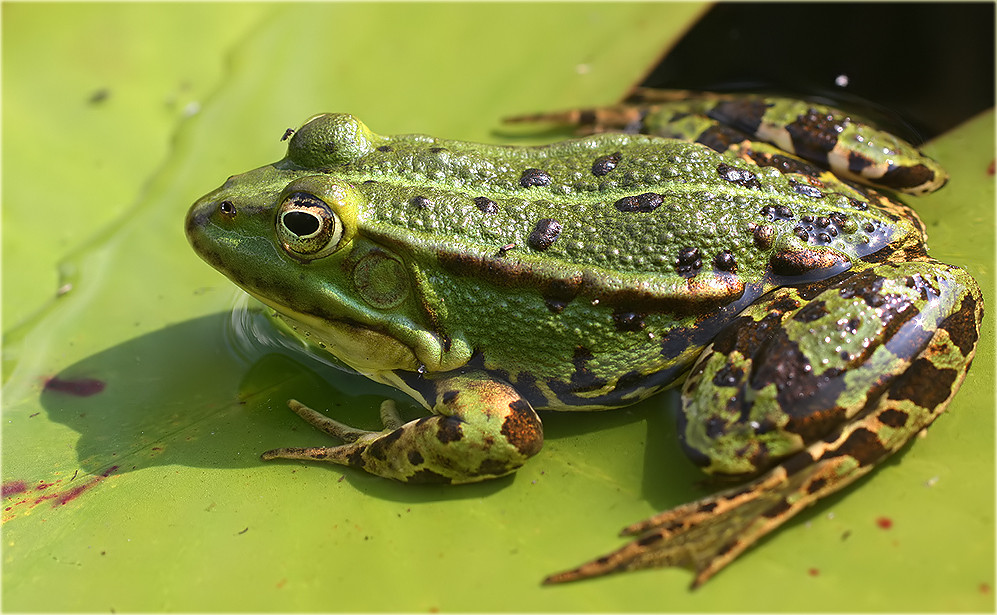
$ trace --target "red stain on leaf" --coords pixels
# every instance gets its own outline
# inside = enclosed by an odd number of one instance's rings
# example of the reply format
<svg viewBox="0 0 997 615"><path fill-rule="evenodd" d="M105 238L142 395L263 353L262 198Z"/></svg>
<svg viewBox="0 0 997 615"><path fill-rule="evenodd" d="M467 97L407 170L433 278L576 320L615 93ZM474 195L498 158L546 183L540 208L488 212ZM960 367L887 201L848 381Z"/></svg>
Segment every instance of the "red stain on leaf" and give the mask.
<svg viewBox="0 0 997 615"><path fill-rule="evenodd" d="M995 160L991 160L990 164L988 166L987 171L988 175L994 175L997 170L996 168L995 170Z"/></svg>
<svg viewBox="0 0 997 615"><path fill-rule="evenodd" d="M981 583L979 587L979 591L984 594L989 594L991 591L991 586L987 583Z"/></svg>
<svg viewBox="0 0 997 615"><path fill-rule="evenodd" d="M815 577L819 575L819 569L815 568L811 568L808 570L808 574Z"/></svg>
<svg viewBox="0 0 997 615"><path fill-rule="evenodd" d="M64 491L47 494L38 499L38 503L44 500L54 499L52 506L54 507L67 504L98 484L118 469L118 466L113 466L100 475L90 478L85 482L70 489Z"/></svg>
<svg viewBox="0 0 997 615"><path fill-rule="evenodd" d="M88 378L70 379L61 379L57 377L52 377L45 382L44 391L53 391L83 397L91 396L100 393L104 390L106 383L101 380Z"/></svg>
<svg viewBox="0 0 997 615"><path fill-rule="evenodd" d="M87 490L92 487L95 481L92 478L91 481L77 486L67 491L54 494L56 502L53 502L53 507L57 505L63 505L78 497Z"/></svg>
<svg viewBox="0 0 997 615"><path fill-rule="evenodd" d="M10 496L22 493L28 489L27 485L24 481L18 480L14 480L2 484L2 497L6 498Z"/></svg>
<svg viewBox="0 0 997 615"><path fill-rule="evenodd" d="M18 506L27 505L30 509L45 501L52 501L52 507L64 505L74 500L107 478L120 468L116 465L110 467L100 475L92 477L80 484L76 484L71 489L46 491L48 489L62 483L62 478L50 483L42 481L31 490L36 492L45 491L41 494L29 496L16 501L12 501L12 505L4 509L6 513ZM29 491L29 485L24 481L11 481L3 484L3 490L4 497L20 494ZM3 522L8 521L15 517L4 515Z"/></svg>
<svg viewBox="0 0 997 615"><path fill-rule="evenodd" d="M893 522L890 518L886 517L881 517L876 520L877 526L885 530L891 529Z"/></svg>

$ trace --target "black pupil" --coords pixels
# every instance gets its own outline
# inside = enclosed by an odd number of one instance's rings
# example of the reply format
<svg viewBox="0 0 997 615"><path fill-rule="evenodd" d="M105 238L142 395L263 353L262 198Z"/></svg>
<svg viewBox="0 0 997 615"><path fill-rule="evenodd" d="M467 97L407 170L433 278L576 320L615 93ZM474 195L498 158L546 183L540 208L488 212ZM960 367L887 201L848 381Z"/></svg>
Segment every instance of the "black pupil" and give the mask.
<svg viewBox="0 0 997 615"><path fill-rule="evenodd" d="M223 201L219 204L219 208L222 213L228 215L235 213L235 208L232 202L228 201Z"/></svg>
<svg viewBox="0 0 997 615"><path fill-rule="evenodd" d="M320 223L317 217L312 214L298 211L287 212L283 217L283 223L288 231L300 237L312 235L319 230Z"/></svg>

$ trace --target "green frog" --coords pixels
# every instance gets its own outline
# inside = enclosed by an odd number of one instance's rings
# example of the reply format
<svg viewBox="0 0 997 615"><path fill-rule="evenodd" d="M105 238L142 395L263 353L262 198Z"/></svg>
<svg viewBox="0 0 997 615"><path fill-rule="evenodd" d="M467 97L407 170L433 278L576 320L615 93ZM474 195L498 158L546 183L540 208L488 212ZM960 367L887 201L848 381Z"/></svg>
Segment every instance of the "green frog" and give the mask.
<svg viewBox="0 0 997 615"><path fill-rule="evenodd" d="M275 317L319 352L327 352L362 375L402 390L430 410L430 415L404 423L390 400L381 406L383 431L356 430L291 399L290 409L343 444L267 451L262 458L333 462L406 483L468 483L508 475L542 449L541 411L605 410L632 405L670 386L681 386L680 440L692 460L710 474L733 477L739 485L625 528L635 539L614 552L546 579L550 584L650 566L684 566L695 571L693 587L704 582L754 543L813 502L859 479L933 421L954 397L973 359L984 305L978 285L965 271L927 256L924 225L892 192L925 193L944 185L946 173L912 146L832 108L764 96L681 95L642 92L636 100L613 107L518 118L576 124L585 136L537 147L489 145L416 135L380 136L351 114L317 114L291 134L286 157L230 179L190 207L185 232L198 255L275 312Z"/></svg>

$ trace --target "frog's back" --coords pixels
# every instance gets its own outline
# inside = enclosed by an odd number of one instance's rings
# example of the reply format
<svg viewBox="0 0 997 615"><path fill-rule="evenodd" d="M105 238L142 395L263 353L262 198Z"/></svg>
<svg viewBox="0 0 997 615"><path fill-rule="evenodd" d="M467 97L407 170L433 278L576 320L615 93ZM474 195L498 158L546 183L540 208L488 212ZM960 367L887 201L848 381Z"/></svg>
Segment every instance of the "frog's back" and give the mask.
<svg viewBox="0 0 997 615"><path fill-rule="evenodd" d="M604 134L538 147L503 147L437 139L421 135L382 136L371 133L353 117L330 115L306 125L292 142L288 157L295 159L295 140L312 145L324 123L360 126L334 134L326 151L349 152L344 158L308 154L307 163L350 183L366 198L357 223L369 237L423 263L435 259L448 274L486 280L501 287L528 286L559 302L581 295L613 305L677 313L701 310L701 304L721 305L742 297L748 284L760 289L775 275L786 277L833 269L880 249L895 237L887 215L870 206L867 193L840 182L804 182L795 176L693 143L634 134Z"/></svg>

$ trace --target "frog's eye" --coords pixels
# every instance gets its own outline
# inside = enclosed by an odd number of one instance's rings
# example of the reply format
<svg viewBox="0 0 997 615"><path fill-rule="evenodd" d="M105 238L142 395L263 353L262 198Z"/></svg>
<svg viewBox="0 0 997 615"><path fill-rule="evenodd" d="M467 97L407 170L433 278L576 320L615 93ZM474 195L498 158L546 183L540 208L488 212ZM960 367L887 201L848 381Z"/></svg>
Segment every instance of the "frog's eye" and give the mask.
<svg viewBox="0 0 997 615"><path fill-rule="evenodd" d="M318 259L335 251L340 245L343 234L343 225L341 220L322 199L308 193L296 192L286 196L279 208L276 223L277 234L284 248L294 256L308 260Z"/></svg>

